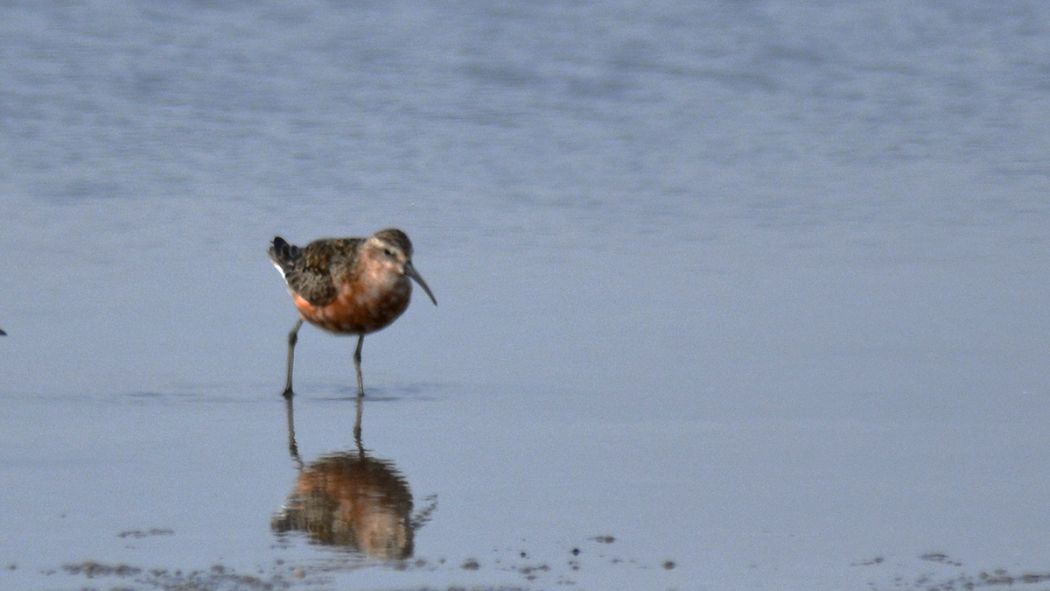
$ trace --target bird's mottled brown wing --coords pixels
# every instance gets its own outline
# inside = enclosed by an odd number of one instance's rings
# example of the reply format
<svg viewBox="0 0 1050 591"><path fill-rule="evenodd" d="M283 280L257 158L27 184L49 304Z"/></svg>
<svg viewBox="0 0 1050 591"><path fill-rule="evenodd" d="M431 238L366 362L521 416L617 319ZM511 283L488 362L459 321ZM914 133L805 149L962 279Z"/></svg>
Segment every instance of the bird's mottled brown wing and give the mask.
<svg viewBox="0 0 1050 591"><path fill-rule="evenodd" d="M336 279L354 267L361 238L322 239L312 242L304 248L295 247L276 237L270 251L270 256L282 271L290 289L301 296L315 306L322 306L332 301L337 294Z"/></svg>

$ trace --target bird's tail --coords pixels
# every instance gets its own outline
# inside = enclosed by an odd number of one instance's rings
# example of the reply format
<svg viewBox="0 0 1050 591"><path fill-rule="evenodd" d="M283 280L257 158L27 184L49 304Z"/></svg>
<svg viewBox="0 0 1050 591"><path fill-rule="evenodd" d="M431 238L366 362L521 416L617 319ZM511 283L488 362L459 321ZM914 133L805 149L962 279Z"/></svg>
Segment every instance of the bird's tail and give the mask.
<svg viewBox="0 0 1050 591"><path fill-rule="evenodd" d="M268 251L269 256L280 272L284 275L295 266L295 264L301 256L301 249L298 247L289 243L279 236L275 236Z"/></svg>

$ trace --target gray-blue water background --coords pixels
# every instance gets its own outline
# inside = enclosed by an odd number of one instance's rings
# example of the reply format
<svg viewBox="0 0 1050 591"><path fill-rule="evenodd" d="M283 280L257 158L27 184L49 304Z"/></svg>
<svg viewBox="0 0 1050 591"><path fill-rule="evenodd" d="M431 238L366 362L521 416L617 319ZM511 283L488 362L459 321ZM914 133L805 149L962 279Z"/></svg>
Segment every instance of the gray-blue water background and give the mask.
<svg viewBox="0 0 1050 591"><path fill-rule="evenodd" d="M1050 312L1050 5L1036 1L873 2L706 1L624 2L4 2L0 7L0 315L0 503L0 587L81 588L83 562L188 571L216 566L289 584L376 588L461 585L657 589L862 589L982 582L981 572L1020 578L1050 571ZM365 340L363 446L406 483L418 518L410 560L397 564L271 527L302 469L289 456L282 390L286 334L295 312L264 251L275 233L299 244L320 236L363 235L389 225L405 228L440 307L419 297L396 325ZM352 341L304 328L299 339L295 422L302 461L354 451ZM105 585L157 586L144 572Z"/></svg>

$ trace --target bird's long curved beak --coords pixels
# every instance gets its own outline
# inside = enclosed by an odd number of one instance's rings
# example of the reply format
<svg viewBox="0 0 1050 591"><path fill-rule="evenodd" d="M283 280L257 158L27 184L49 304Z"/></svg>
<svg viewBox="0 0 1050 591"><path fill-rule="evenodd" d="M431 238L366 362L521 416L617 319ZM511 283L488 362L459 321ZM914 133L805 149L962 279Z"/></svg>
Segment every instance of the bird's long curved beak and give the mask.
<svg viewBox="0 0 1050 591"><path fill-rule="evenodd" d="M437 301L430 289L423 278L415 269L411 262L406 262L404 268L405 275L406 275L418 283L423 289L429 297L435 306L437 306Z"/></svg>

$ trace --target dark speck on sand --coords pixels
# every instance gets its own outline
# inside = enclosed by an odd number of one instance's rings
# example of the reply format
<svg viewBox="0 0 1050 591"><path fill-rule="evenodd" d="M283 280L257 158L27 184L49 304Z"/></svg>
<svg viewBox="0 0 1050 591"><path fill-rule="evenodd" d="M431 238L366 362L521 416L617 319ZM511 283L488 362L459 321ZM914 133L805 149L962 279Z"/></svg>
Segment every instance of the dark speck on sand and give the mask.
<svg viewBox="0 0 1050 591"><path fill-rule="evenodd" d="M81 563L71 564L65 564L62 569L71 574L79 575L81 574L88 577L103 576L129 576L138 574L142 569L122 564L118 565L107 565L88 560Z"/></svg>
<svg viewBox="0 0 1050 591"><path fill-rule="evenodd" d="M474 559L468 559L460 566L465 570L477 570L481 567L478 561Z"/></svg>
<svg viewBox="0 0 1050 591"><path fill-rule="evenodd" d="M118 537L123 538L132 538L139 539L154 536L174 535L173 529L163 528L152 528L147 530L129 530L123 531L118 534Z"/></svg>

